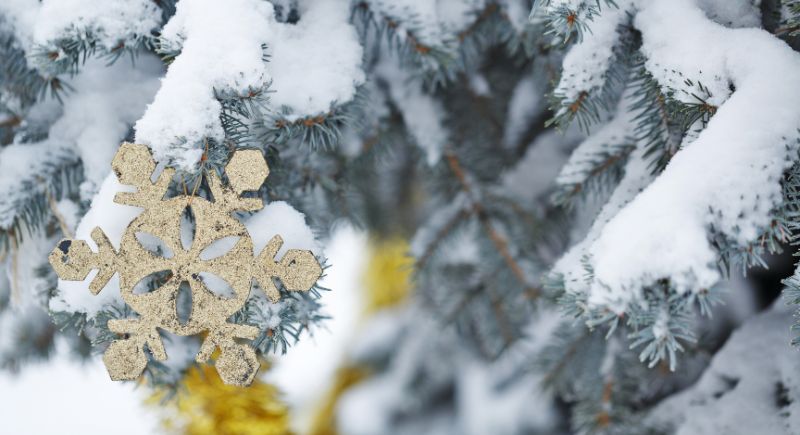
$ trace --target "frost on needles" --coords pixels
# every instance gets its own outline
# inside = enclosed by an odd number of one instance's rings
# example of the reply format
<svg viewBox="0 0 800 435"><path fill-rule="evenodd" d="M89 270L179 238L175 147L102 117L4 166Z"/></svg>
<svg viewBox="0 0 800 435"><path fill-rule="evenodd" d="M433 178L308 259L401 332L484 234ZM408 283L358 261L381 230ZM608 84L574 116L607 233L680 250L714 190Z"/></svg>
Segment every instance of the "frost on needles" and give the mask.
<svg viewBox="0 0 800 435"><path fill-rule="evenodd" d="M553 272L562 276L565 291L594 324L599 319L645 324L651 328L649 339L642 356L654 364L668 353L674 367L674 351L681 346L672 340L681 328L671 316L686 307L675 307L674 298L692 300L704 297L719 281L731 261L749 266L759 261L750 257L765 251L765 237L787 241L788 233L775 229L785 205L782 182L784 174L797 162L800 111L795 103L800 96L800 57L789 46L760 29L727 27L710 19L701 2L683 1L619 1L590 25L591 31L566 54L561 81L554 92L560 97L555 116L565 113L586 119L598 112L594 105L608 100L608 82L621 77L627 82L640 69L658 84L663 105L672 98L680 106L701 106L712 116L695 120L702 126L688 125L679 149L656 175L640 169L646 142L637 136L636 122L645 118L647 108L623 92L614 119L587 139L578 149L583 157L567 165L558 182L574 184L575 173L592 173L591 154L606 153L626 162L621 180L584 241L577 244L556 265ZM630 61L625 71L608 72L609 57L643 57L643 62ZM676 295L655 304L650 294L664 290ZM543 13L556 11L567 2L550 2ZM632 48L629 38L642 39L635 53L625 53ZM633 120L622 124L618 118L627 116ZM611 140L605 136L609 129L615 129ZM661 136L671 134L665 123ZM606 48L602 51L592 48L596 43ZM590 79L579 78L591 71ZM633 151L626 151L626 141Z"/></svg>
<svg viewBox="0 0 800 435"><path fill-rule="evenodd" d="M800 3L795 0L160 0L7 0L0 2L0 366L14 368L50 354L57 339L86 356L115 338L106 322L128 316L112 285L98 297L90 296L84 283L60 283L46 264L47 251L65 234L85 239L94 226L101 226L115 245L137 210L111 201L120 187L108 168L117 147L124 140L150 145L161 165L179 166L169 192L210 194L202 173L222 172L234 149L260 149L272 169L267 183L258 193L266 208L241 218L258 246L279 232L289 246L312 250L323 263L325 240L344 224L363 229L375 240L406 240L414 262L413 297L365 316L364 327L345 339L347 361L371 374L342 393L335 411L341 433L695 433L722 428L728 420L796 433L800 387L793 380L788 311L755 303L741 275L796 241L800 219ZM338 296L319 287L304 295L285 292L279 304L271 304L258 289L235 321L259 326L259 354L281 354L327 321L326 301ZM195 341L170 337L168 364L148 364L147 384L176 388L192 363ZM789 302L800 303L800 273L785 280ZM747 356L750 349L771 355L766 366ZM155 252L163 248L156 239L141 241ZM194 222L186 215L183 228L188 239Z"/></svg>
<svg viewBox="0 0 800 435"><path fill-rule="evenodd" d="M136 141L151 146L157 158L172 161L183 169L190 169L199 161L205 141L224 142L226 136L234 134L231 129L252 129L250 118L273 117L290 124L300 118L326 114L334 103L345 103L353 98L356 86L363 81L363 73L360 68L361 50L355 31L347 21L348 11L345 5L338 2L311 2L303 20L295 25L276 21L272 4L257 0L235 0L228 2L206 1L179 2L175 15L163 28L159 42L159 51L171 59L169 68L155 99L136 126ZM247 108L229 107L243 101ZM276 129L275 125L263 124L262 129Z"/></svg>

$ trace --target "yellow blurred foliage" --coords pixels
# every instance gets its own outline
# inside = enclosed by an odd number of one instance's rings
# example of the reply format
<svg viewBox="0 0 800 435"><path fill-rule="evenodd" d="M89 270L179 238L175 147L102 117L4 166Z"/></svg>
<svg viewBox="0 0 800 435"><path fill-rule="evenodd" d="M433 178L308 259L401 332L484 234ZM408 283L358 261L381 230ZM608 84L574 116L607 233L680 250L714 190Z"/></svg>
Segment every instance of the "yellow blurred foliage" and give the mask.
<svg viewBox="0 0 800 435"><path fill-rule="evenodd" d="M164 401L164 392L156 392L147 400L151 405L160 406L166 402L168 414L163 419L164 428L171 432L192 435L216 434L223 435L282 435L291 434L289 427L289 409L281 400L277 388L256 378L250 387L238 387L223 384L213 366L201 365L192 368L188 371L176 396L168 401Z"/></svg>
<svg viewBox="0 0 800 435"><path fill-rule="evenodd" d="M387 239L371 241L369 257L363 277L363 283L366 291L365 297L365 314L370 315L382 309L392 307L406 300L411 290L411 277L413 270L414 258L409 255L409 243L402 237L393 237Z"/></svg>
<svg viewBox="0 0 800 435"><path fill-rule="evenodd" d="M322 401L322 406L318 409L309 433L311 435L337 435L335 415L336 406L341 395L351 387L367 377L368 373L365 369L357 367L343 367L337 370L336 377L332 386Z"/></svg>

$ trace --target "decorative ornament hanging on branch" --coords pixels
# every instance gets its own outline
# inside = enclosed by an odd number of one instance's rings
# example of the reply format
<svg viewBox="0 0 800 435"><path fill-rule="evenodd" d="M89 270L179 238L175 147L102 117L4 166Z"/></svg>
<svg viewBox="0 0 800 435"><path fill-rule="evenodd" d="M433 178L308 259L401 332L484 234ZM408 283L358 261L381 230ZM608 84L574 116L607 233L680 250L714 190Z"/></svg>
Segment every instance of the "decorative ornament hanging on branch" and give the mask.
<svg viewBox="0 0 800 435"><path fill-rule="evenodd" d="M206 176L213 202L190 194L163 199L176 170L166 167L155 182L150 181L156 166L149 149L143 145L123 143L112 162L112 167L120 183L136 186L137 192L118 192L114 199L116 203L140 207L144 209L127 227L117 252L101 228L95 228L90 235L99 248L95 254L85 241L63 239L51 253L48 260L61 279L76 281L85 279L91 270L99 269L89 288L93 294L99 293L114 274L118 273L122 299L140 316L135 319L114 319L107 322L110 330L126 337L112 342L102 357L112 380L131 380L140 376L147 364L144 346L148 347L156 360L163 361L167 357L158 329L185 336L207 333L196 358L197 363L207 363L216 347L222 350L215 362L216 369L225 384L247 386L252 382L260 366L255 351L250 345L237 343L236 339L254 339L260 331L254 326L230 323L226 320L242 308L251 291L252 279L256 279L272 302L279 301L280 293L272 279L277 277L288 291L308 291L321 276L322 268L312 253L305 250L290 250L279 260L274 259L284 242L280 236L273 237L259 255L255 256L252 240L244 224L232 216L233 211L257 211L263 207L262 199L242 197L243 192L259 190L270 170L259 150L236 150L225 169L229 183L226 187L213 170ZM211 273L225 280L233 290L234 296L227 298L211 292L202 281L200 272ZM161 239L171 252L171 256L160 256L140 244L136 233L148 233ZM183 323L178 317L178 293L184 281L191 287L191 314ZM195 218L195 234L190 246L185 249L181 240L181 219L188 207ZM146 277L168 270L166 282L152 291L140 294L134 293L134 287ZM222 255L208 259L201 255L213 242L230 237L237 238L235 246Z"/></svg>

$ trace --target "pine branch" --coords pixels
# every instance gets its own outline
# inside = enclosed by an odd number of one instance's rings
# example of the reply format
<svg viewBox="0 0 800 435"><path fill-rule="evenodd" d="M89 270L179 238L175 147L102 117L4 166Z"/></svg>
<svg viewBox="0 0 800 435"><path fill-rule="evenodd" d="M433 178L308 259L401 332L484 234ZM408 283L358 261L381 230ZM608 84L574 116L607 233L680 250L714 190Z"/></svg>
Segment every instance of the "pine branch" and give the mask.
<svg viewBox="0 0 800 435"><path fill-rule="evenodd" d="M460 209L457 213L446 222L437 232L435 237L426 247L422 255L419 256L416 262L416 269L420 270L425 268L429 260L442 243L452 232L457 226L472 215L475 209Z"/></svg>
<svg viewBox="0 0 800 435"><path fill-rule="evenodd" d="M541 290L539 287L529 284L525 275L521 267L509 252L507 240L496 231L482 203L478 201L459 161L453 151L449 150L445 152L445 157L449 167L458 181L462 189L469 199L472 205L473 210L487 235L508 267L524 289L530 299L536 299L540 296Z"/></svg>
<svg viewBox="0 0 800 435"><path fill-rule="evenodd" d="M565 183L559 182L557 191L553 194L552 199L555 204L569 206L573 205L576 198L583 197L589 193L603 191L619 182L623 175L625 166L631 154L637 147L633 144L621 144L609 146L590 156L588 162L584 163L588 170L581 173L579 178L573 181L574 177L570 176L570 181Z"/></svg>
<svg viewBox="0 0 800 435"><path fill-rule="evenodd" d="M566 347L565 351L561 357L554 363L550 364L551 368L542 378L541 383L546 386L553 385L556 379L561 376L561 375L568 365L569 361L573 359L583 345L585 341L591 337L591 331L585 328L582 333Z"/></svg>
<svg viewBox="0 0 800 435"><path fill-rule="evenodd" d="M39 231L48 221L52 213L48 196L58 199L77 194L77 190L83 175L82 165L75 155L63 149L50 150L50 155L37 166L38 170L27 177L16 181L13 192L5 192L0 200L0 253L9 251L15 244L19 244L27 234Z"/></svg>
<svg viewBox="0 0 800 435"><path fill-rule="evenodd" d="M782 17L780 27L775 32L777 35L794 37L800 35L800 1L794 0L783 0L783 6L786 12L785 16Z"/></svg>
<svg viewBox="0 0 800 435"><path fill-rule="evenodd" d="M676 117L682 109L680 104L672 98L661 91L661 87L644 66L644 57L640 56L634 77L629 86L633 88L631 97L630 110L637 113L635 118L636 124L634 132L637 140L645 145L645 157L653 159L650 163L653 174L660 173L671 159L678 151L683 137L687 128Z"/></svg>
<svg viewBox="0 0 800 435"><path fill-rule="evenodd" d="M547 25L547 34L552 34L561 37L564 45L575 38L578 42L582 41L587 33L591 33L591 23L602 10L601 0L584 0L567 4L563 2L555 2L551 0L535 0L530 14L531 20L542 11ZM603 0L606 7L617 7L616 3L612 0Z"/></svg>
<svg viewBox="0 0 800 435"><path fill-rule="evenodd" d="M398 18L378 11L367 1L360 1L353 5L351 21L359 27L362 40L368 40L367 35L371 33L378 44L383 38L387 43L390 49L395 50L403 63L408 63L431 74L434 82L448 81L452 79L455 72L455 53L452 47L446 43L442 46L435 46L422 42L417 34L421 30L414 22L403 22Z"/></svg>

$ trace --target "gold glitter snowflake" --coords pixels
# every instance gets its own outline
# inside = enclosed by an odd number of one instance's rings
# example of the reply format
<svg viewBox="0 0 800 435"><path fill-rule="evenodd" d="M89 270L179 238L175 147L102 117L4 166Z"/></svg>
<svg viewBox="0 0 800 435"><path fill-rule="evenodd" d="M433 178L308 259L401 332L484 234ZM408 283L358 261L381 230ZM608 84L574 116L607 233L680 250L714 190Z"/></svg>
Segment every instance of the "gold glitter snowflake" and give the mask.
<svg viewBox="0 0 800 435"><path fill-rule="evenodd" d="M257 327L227 322L229 318L242 308L251 291L252 279L256 279L273 303L281 296L272 278L278 278L288 291L308 291L321 275L322 269L310 250L290 250L279 260L274 259L284 243L280 236L273 237L259 255L255 257L253 243L245 226L231 214L235 211L256 211L263 207L262 199L242 197L243 192L258 190L268 175L269 169L261 153L256 150L236 151L224 170L229 181L226 187L213 170L206 177L213 202L191 194L163 199L176 171L167 167L154 183L150 180L156 166L148 147L124 142L112 162L112 167L120 183L136 186L136 192L119 192L114 199L116 203L140 207L144 209L128 226L117 251L100 227L94 228L91 235L99 250L94 253L85 241L63 239L52 252L48 260L63 280L84 280L92 269L99 271L88 287L93 294L99 293L115 273L119 274L120 293L124 301L139 314L138 318L109 320L108 329L124 336L110 344L103 358L112 380L129 380L137 378L148 364L144 349L146 344L156 361L167 357L158 329L184 336L207 333L196 357L198 364L208 361L217 347L221 351L215 362L217 372L226 384L246 386L252 382L260 365L251 345L237 343L236 339L254 339L259 331ZM199 275L204 272L223 278L233 291L232 298L216 294L207 287ZM195 218L194 238L189 247L184 247L181 238L181 220L188 207ZM188 283L191 290L191 314L182 321L178 315L178 295L182 283ZM142 233L151 234L162 240L171 255L160 255L143 246L136 236ZM201 255L214 241L235 237L235 245L224 254L211 258ZM161 272L167 281L150 292L134 293L134 288L142 281Z"/></svg>

